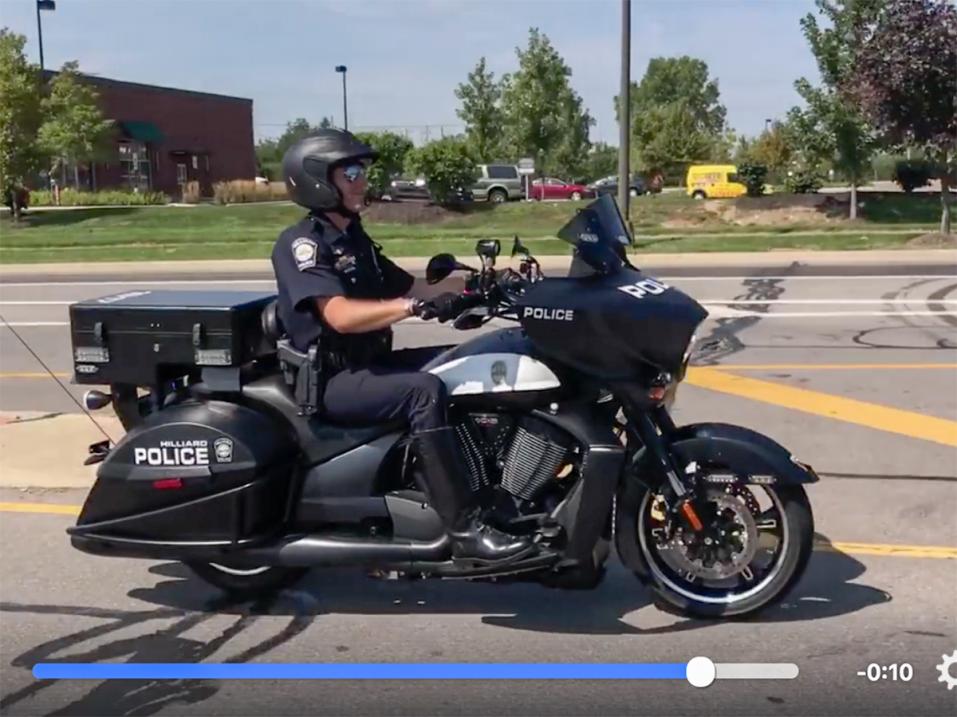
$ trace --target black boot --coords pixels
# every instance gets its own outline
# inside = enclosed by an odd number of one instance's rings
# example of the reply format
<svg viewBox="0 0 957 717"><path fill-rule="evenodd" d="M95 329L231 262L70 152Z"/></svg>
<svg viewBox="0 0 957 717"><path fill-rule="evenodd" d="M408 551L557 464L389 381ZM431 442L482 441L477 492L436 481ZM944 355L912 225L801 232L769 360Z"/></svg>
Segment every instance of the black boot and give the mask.
<svg viewBox="0 0 957 717"><path fill-rule="evenodd" d="M509 560L533 551L534 547L531 538L510 535L483 523L479 509L474 504L468 481L469 470L463 459L454 429L447 427L415 433L415 447L432 506L440 516L452 541L453 557L486 562Z"/></svg>

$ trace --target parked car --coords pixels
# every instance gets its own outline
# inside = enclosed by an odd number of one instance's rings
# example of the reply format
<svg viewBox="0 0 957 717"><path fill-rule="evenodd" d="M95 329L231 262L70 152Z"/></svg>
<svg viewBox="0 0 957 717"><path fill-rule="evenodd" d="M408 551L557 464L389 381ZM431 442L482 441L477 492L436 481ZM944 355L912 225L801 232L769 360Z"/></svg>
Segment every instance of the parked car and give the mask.
<svg viewBox="0 0 957 717"><path fill-rule="evenodd" d="M381 197L383 201L396 201L404 199L417 199L426 200L430 199L429 191L426 180L422 177L412 178L405 178L397 177L391 181L388 187L386 187Z"/></svg>
<svg viewBox="0 0 957 717"><path fill-rule="evenodd" d="M735 198L745 195L748 188L738 180L737 167L733 165L693 165L688 168L686 180L686 190L688 195L696 199L715 198Z"/></svg>
<svg viewBox="0 0 957 717"><path fill-rule="evenodd" d="M502 164L479 165L480 176L471 190L475 200L486 200L492 202L502 202L525 198L524 177L520 174L517 166Z"/></svg>
<svg viewBox="0 0 957 717"><path fill-rule="evenodd" d="M595 196L595 191L584 185L569 183L559 179L548 177L535 179L531 184L530 197L537 200L548 199L579 200L583 198L590 198Z"/></svg>
<svg viewBox="0 0 957 717"><path fill-rule="evenodd" d="M588 185L588 188L593 191L598 195L609 194L617 195L618 191L618 175L613 175L601 179ZM644 181L640 175L634 173L629 184L629 194L633 197L642 195L646 193L648 189Z"/></svg>

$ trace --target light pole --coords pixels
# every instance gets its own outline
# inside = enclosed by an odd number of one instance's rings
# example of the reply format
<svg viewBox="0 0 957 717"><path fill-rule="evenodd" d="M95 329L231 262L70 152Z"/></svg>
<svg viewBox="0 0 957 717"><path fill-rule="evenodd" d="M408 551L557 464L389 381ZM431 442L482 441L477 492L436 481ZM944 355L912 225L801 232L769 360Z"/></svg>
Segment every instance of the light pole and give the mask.
<svg viewBox="0 0 957 717"><path fill-rule="evenodd" d="M348 130L347 100L346 78L347 67L344 65L339 65L335 67L335 71L342 74L343 90L343 105L344 125L344 129Z"/></svg>
<svg viewBox="0 0 957 717"><path fill-rule="evenodd" d="M38 32L39 50L41 73L44 69L44 59L42 34L41 11L45 10L50 11L55 11L55 0L36 0L36 7Z"/></svg>
<svg viewBox="0 0 957 717"><path fill-rule="evenodd" d="M769 132L772 123L772 119L768 118L766 119L765 120L765 132Z"/></svg>
<svg viewBox="0 0 957 717"><path fill-rule="evenodd" d="M622 0L621 33L621 63L619 121L620 125L620 139L618 172L619 176L618 195L618 202L625 221L630 230L629 204L630 190L629 164L630 160L630 45L630 0Z"/></svg>

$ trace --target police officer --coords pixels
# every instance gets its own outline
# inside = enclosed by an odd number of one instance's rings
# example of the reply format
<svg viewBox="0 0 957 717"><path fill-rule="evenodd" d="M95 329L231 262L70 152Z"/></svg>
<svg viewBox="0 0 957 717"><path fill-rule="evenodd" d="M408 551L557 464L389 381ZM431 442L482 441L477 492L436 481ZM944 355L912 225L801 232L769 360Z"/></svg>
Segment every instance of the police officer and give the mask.
<svg viewBox="0 0 957 717"><path fill-rule="evenodd" d="M298 141L283 157L283 173L290 198L309 212L302 220L282 232L273 248L272 261L278 284L278 314L293 345L302 352L318 340L326 382L322 405L325 419L346 424L371 424L401 419L407 420L430 501L449 533L455 557L487 562L514 559L534 550L530 539L506 534L486 524L473 501L468 474L454 430L448 425L446 387L438 377L408 365L408 352L391 353L392 324L412 316L444 322L456 317L471 301L469 296L446 293L426 301L409 296L415 279L383 255L364 230L358 217L365 205L368 166L378 155L346 130L326 129Z"/></svg>

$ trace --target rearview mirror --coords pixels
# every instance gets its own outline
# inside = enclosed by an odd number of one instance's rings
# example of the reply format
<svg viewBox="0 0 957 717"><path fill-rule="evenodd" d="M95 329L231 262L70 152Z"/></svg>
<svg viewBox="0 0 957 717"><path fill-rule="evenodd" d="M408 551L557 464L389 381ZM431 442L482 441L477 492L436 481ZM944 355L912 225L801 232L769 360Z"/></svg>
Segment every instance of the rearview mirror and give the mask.
<svg viewBox="0 0 957 717"><path fill-rule="evenodd" d="M519 255L529 257L530 253L528 249L522 244L517 234L514 238L513 248L512 249L511 256L514 257Z"/></svg>
<svg viewBox="0 0 957 717"><path fill-rule="evenodd" d="M443 253L433 256L430 260L426 269L426 280L429 285L435 284L445 279L455 270L460 268L460 264L452 254Z"/></svg>
<svg viewBox="0 0 957 717"><path fill-rule="evenodd" d="M500 254L501 248L500 240L479 240L476 245L476 253L481 257L495 260L494 259Z"/></svg>

